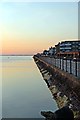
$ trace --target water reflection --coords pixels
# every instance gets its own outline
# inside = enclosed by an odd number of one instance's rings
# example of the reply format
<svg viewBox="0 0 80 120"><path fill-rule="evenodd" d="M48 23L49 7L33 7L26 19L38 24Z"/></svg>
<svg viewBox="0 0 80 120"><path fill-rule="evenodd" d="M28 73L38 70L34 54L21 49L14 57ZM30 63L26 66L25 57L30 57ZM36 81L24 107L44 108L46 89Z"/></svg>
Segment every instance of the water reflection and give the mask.
<svg viewBox="0 0 80 120"><path fill-rule="evenodd" d="M57 109L57 106L55 102L52 98L51 94L46 85L40 73L31 56L3 56L2 73L3 78L2 81L2 116L8 118L41 118L40 111L43 110L51 110L53 111Z"/></svg>

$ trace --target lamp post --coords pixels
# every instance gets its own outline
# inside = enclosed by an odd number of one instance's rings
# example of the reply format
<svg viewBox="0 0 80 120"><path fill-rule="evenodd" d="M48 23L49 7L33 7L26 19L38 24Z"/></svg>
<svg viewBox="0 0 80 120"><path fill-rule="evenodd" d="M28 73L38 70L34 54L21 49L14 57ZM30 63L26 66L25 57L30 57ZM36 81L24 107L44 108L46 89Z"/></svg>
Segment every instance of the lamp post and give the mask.
<svg viewBox="0 0 80 120"><path fill-rule="evenodd" d="M67 71L67 56L66 58L66 73Z"/></svg>
<svg viewBox="0 0 80 120"><path fill-rule="evenodd" d="M67 57L64 57L65 62L66 60L66 65L65 66L66 70L65 70L67 73Z"/></svg>
<svg viewBox="0 0 80 120"><path fill-rule="evenodd" d="M61 68L61 57L59 58L60 60L60 70Z"/></svg>
<svg viewBox="0 0 80 120"><path fill-rule="evenodd" d="M62 70L64 70L64 58L62 58Z"/></svg>
<svg viewBox="0 0 80 120"><path fill-rule="evenodd" d="M70 59L70 74L72 74L72 69L71 58Z"/></svg>
<svg viewBox="0 0 80 120"><path fill-rule="evenodd" d="M77 78L77 58L73 58L73 59L75 62L75 75Z"/></svg>

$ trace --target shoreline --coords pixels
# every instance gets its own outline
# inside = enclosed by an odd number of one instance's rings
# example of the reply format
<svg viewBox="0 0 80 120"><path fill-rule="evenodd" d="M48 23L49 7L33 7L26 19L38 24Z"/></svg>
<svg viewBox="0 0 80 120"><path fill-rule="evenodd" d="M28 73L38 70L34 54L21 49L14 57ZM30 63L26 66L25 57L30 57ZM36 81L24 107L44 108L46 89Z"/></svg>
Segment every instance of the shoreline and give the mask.
<svg viewBox="0 0 80 120"><path fill-rule="evenodd" d="M43 62L40 58L34 56L34 58L33 56L35 62L37 65L37 66L39 69L43 77L43 78L45 81L48 87L52 94L54 100L56 101L58 108L61 108L65 106L65 105L69 106L70 109L72 109L75 118L79 116L80 114L80 102L79 98L72 87L71 87L72 85L70 80L70 82L68 85L69 80L65 79L62 79L65 77L61 76L60 78L60 73L56 72L58 71L54 69L57 69L52 67L54 66L52 66L47 63L46 64L44 60ZM70 87L69 85L70 83ZM75 89L75 86L74 87Z"/></svg>

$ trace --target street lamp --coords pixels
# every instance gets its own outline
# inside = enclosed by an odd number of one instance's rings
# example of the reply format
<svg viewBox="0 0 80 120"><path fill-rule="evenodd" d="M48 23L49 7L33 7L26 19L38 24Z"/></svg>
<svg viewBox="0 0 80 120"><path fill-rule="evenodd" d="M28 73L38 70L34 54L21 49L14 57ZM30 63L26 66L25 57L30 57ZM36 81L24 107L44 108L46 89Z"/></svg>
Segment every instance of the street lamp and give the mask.
<svg viewBox="0 0 80 120"><path fill-rule="evenodd" d="M75 62L75 76L77 76L77 58L73 58L73 59Z"/></svg>
<svg viewBox="0 0 80 120"><path fill-rule="evenodd" d="M66 73L67 71L67 57L64 57L64 60L66 60Z"/></svg>

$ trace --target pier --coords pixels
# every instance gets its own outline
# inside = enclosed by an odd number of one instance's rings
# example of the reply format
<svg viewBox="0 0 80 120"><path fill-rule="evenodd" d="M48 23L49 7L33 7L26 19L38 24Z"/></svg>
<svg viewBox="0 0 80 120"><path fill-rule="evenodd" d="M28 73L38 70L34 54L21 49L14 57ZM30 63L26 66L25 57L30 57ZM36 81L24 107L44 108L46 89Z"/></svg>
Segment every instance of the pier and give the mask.
<svg viewBox="0 0 80 120"><path fill-rule="evenodd" d="M80 116L80 74L79 76L80 72L79 72L80 70L79 65L80 62L77 58L76 62L75 60L67 59L67 61L64 57L64 59L60 58L60 59L58 58L46 56L36 55L35 54L34 59L37 65L40 70L45 81L52 94L54 98L57 102L58 103L58 107L60 108L64 106L66 105L64 104L68 104L74 112L74 114L79 113ZM45 74L49 74L50 75L46 77ZM62 96L65 96L63 97L59 96L60 92ZM56 89L54 92L54 87L56 87ZM77 67L77 71L76 73L76 69Z"/></svg>
<svg viewBox="0 0 80 120"><path fill-rule="evenodd" d="M70 41L70 40L68 41L64 41L60 42L53 47L51 47L47 50L45 50L41 53L36 54L33 58L34 58L35 62L37 65L48 87L52 94L53 98L54 100L55 98L58 108L64 108L62 107L67 106L73 111L74 115L75 118L79 118L80 114L80 40Z"/></svg>
<svg viewBox="0 0 80 120"><path fill-rule="evenodd" d="M79 79L80 79L80 60L75 58L74 59L63 57L65 58L57 57L52 57L46 56L48 57L44 56L46 57L43 56L39 58L43 59L42 60L48 63L53 66L57 67L57 68L61 69L61 70L71 74Z"/></svg>

